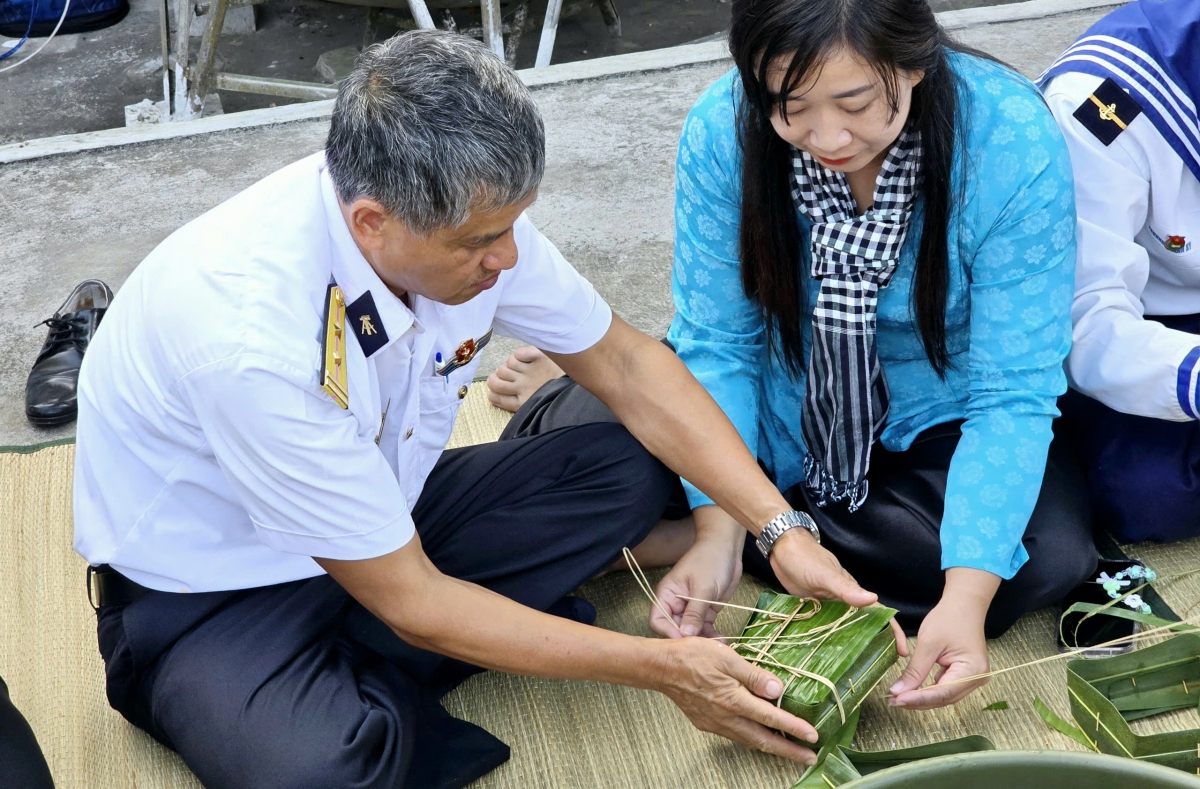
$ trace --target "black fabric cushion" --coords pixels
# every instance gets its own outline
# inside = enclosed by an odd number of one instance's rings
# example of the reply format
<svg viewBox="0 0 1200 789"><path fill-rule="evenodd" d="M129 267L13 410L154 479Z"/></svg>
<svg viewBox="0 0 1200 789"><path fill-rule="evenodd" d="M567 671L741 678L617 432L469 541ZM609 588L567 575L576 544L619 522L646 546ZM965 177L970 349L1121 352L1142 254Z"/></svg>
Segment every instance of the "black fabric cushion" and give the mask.
<svg viewBox="0 0 1200 789"><path fill-rule="evenodd" d="M53 784L48 767L29 725L17 709L11 704L6 684L0 678L0 789L53 789Z"/></svg>

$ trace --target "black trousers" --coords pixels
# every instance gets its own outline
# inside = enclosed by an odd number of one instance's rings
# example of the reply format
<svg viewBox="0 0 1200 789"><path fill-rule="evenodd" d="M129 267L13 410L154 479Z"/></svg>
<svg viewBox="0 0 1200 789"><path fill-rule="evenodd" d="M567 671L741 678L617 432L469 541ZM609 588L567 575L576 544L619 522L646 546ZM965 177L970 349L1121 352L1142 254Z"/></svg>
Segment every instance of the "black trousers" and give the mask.
<svg viewBox="0 0 1200 789"><path fill-rule="evenodd" d="M53 789L51 774L29 724L11 702L6 684L0 677L0 789Z"/></svg>
<svg viewBox="0 0 1200 789"><path fill-rule="evenodd" d="M127 605L102 608L98 614L99 645L106 664L108 700L124 717L179 753L208 789L399 789L447 789L465 785L508 759L508 748L482 729L447 715L437 699L478 669L407 645L326 575L310 579L243 591L199 594L152 592ZM672 475L618 424L589 424L529 437L444 452L412 513L426 553L442 572L486 587L526 605L591 623L596 611L568 594L646 536L664 509Z"/></svg>
<svg viewBox="0 0 1200 789"><path fill-rule="evenodd" d="M959 421L926 429L905 452L890 452L878 443L872 450L869 498L855 514L838 504L818 508L801 483L783 493L794 508L810 513L821 531L823 546L830 550L863 587L879 595L881 603L898 610L897 619L911 636L940 597L945 583L941 560L940 529L949 464L961 434ZM1055 603L1092 574L1098 560L1092 537L1092 516L1081 471L1070 445L1057 436L1051 446L1041 492L1022 541L1030 558L1013 578L1002 583L990 608L985 627L988 637L1000 636L1023 614ZM565 377L544 384L518 412L503 434L510 437L533 434L574 424L616 421L610 411L594 396ZM742 560L747 572L778 588L778 580L748 533ZM665 518L680 517L688 511L681 483L674 479Z"/></svg>
<svg viewBox="0 0 1200 789"><path fill-rule="evenodd" d="M1167 542L1200 536L1200 421L1177 422L1121 413L1072 389L1058 402L1067 431L1083 465L1098 522L1122 542L1160 541ZM1144 318L1187 333L1200 334L1200 315Z"/></svg>

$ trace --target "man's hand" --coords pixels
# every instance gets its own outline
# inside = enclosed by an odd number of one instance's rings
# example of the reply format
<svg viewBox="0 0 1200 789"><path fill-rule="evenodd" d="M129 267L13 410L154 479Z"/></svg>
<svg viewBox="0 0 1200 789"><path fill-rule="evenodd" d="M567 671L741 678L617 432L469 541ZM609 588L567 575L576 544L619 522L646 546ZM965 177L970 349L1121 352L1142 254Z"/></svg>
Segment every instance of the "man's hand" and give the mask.
<svg viewBox="0 0 1200 789"><path fill-rule="evenodd" d="M386 556L356 561L315 559L339 584L410 644L487 668L535 676L606 681L668 694L697 727L774 754L810 764L815 758L813 752L775 733L781 731L811 742L817 738L813 726L770 703L782 693L782 684L773 674L753 666L717 640L698 638L671 640L632 637L540 613L478 586L441 574L424 554L417 536L408 545Z"/></svg>
<svg viewBox="0 0 1200 789"><path fill-rule="evenodd" d="M676 640L656 642L663 646L662 676L655 688L669 697L698 729L722 736L752 748L806 764L814 764L816 758L813 751L781 736L780 731L804 741L815 742L818 735L811 724L777 707L773 702L783 692L783 684L775 675L744 660L730 648L710 639L684 638Z"/></svg>
<svg viewBox="0 0 1200 789"><path fill-rule="evenodd" d="M833 554L821 547L807 530L795 528L783 534L776 543L770 555L771 566L780 582L789 593L796 596L823 599L837 599L860 608L877 604L878 596L862 588L844 568ZM906 635L893 618L890 622L896 638L897 650L900 656L907 657L909 653Z"/></svg>
<svg viewBox="0 0 1200 789"><path fill-rule="evenodd" d="M651 606L650 626L657 634L673 638L698 635L709 637L719 636L713 625L720 607L682 598L686 597L723 602L731 598L742 575L741 553L745 538L745 530L736 521L714 506L700 507L693 513L696 525L696 542L659 583L656 593L662 605L671 615L670 621L659 606Z"/></svg>
<svg viewBox="0 0 1200 789"><path fill-rule="evenodd" d="M1000 581L999 577L984 571L967 568L951 568L947 573L946 586L940 601L925 618L919 630L915 653L900 678L890 689L889 704L907 709L926 710L956 703L987 682L987 677L966 683L959 680L985 673L989 670L988 653L984 631L984 623L988 608ZM935 665L942 669L934 685L920 689Z"/></svg>

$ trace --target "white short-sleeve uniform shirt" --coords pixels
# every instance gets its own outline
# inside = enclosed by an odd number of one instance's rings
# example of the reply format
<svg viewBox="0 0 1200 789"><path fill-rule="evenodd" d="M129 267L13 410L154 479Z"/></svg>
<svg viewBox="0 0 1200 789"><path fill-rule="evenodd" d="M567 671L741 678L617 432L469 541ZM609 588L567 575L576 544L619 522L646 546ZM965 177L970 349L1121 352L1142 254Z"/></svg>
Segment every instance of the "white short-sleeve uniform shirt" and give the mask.
<svg viewBox="0 0 1200 789"><path fill-rule="evenodd" d="M1073 387L1119 411L1166 420L1192 420L1200 413L1200 337L1167 328L1158 322L1142 320L1144 315L1166 316L1200 314L1200 182L1146 114L1138 114L1107 146L1074 115L1105 80L1098 76L1070 71L1054 77L1044 88L1045 97L1065 136L1071 157L1076 190L1078 254L1073 312L1073 345L1066 368Z"/></svg>
<svg viewBox="0 0 1200 789"><path fill-rule="evenodd" d="M444 376L436 373L438 357L448 361L465 341L479 342L490 330L559 353L578 353L600 341L612 322L610 307L523 215L514 226L519 261L494 286L462 305L448 306L410 295L411 309L387 289L351 239L320 153L278 171L173 233L142 262L121 289L87 352L80 376L74 507L76 549L91 565L108 564L137 583L161 591L196 592L250 588L321 575L313 557L353 560L378 557L403 547L415 534L411 511L452 430L464 387L470 387L479 357ZM349 408L338 406L319 381L326 292L332 279L351 304L370 292L386 343L369 353L347 332Z"/></svg>

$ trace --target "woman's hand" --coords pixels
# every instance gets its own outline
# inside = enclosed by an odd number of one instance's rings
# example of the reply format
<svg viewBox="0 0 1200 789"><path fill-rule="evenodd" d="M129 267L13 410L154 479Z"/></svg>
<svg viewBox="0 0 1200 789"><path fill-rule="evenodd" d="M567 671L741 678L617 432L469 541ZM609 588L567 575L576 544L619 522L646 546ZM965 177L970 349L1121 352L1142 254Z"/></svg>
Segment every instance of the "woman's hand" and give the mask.
<svg viewBox="0 0 1200 789"><path fill-rule="evenodd" d="M967 682L960 680L986 673L989 669L984 623L991 601L1000 582L999 577L985 571L960 567L947 570L945 588L940 602L926 616L919 629L915 653L900 678L890 689L889 704L907 709L926 710L956 703L987 682L987 677ZM934 685L920 690L935 664L942 669Z"/></svg>
<svg viewBox="0 0 1200 789"><path fill-rule="evenodd" d="M671 619L657 606L651 606L650 627L658 634L673 638L692 636L717 637L713 624L720 607L682 598L686 597L723 602L730 598L736 589L742 574L741 553L746 531L734 520L716 506L706 506L695 510L696 541L658 585L656 593Z"/></svg>

